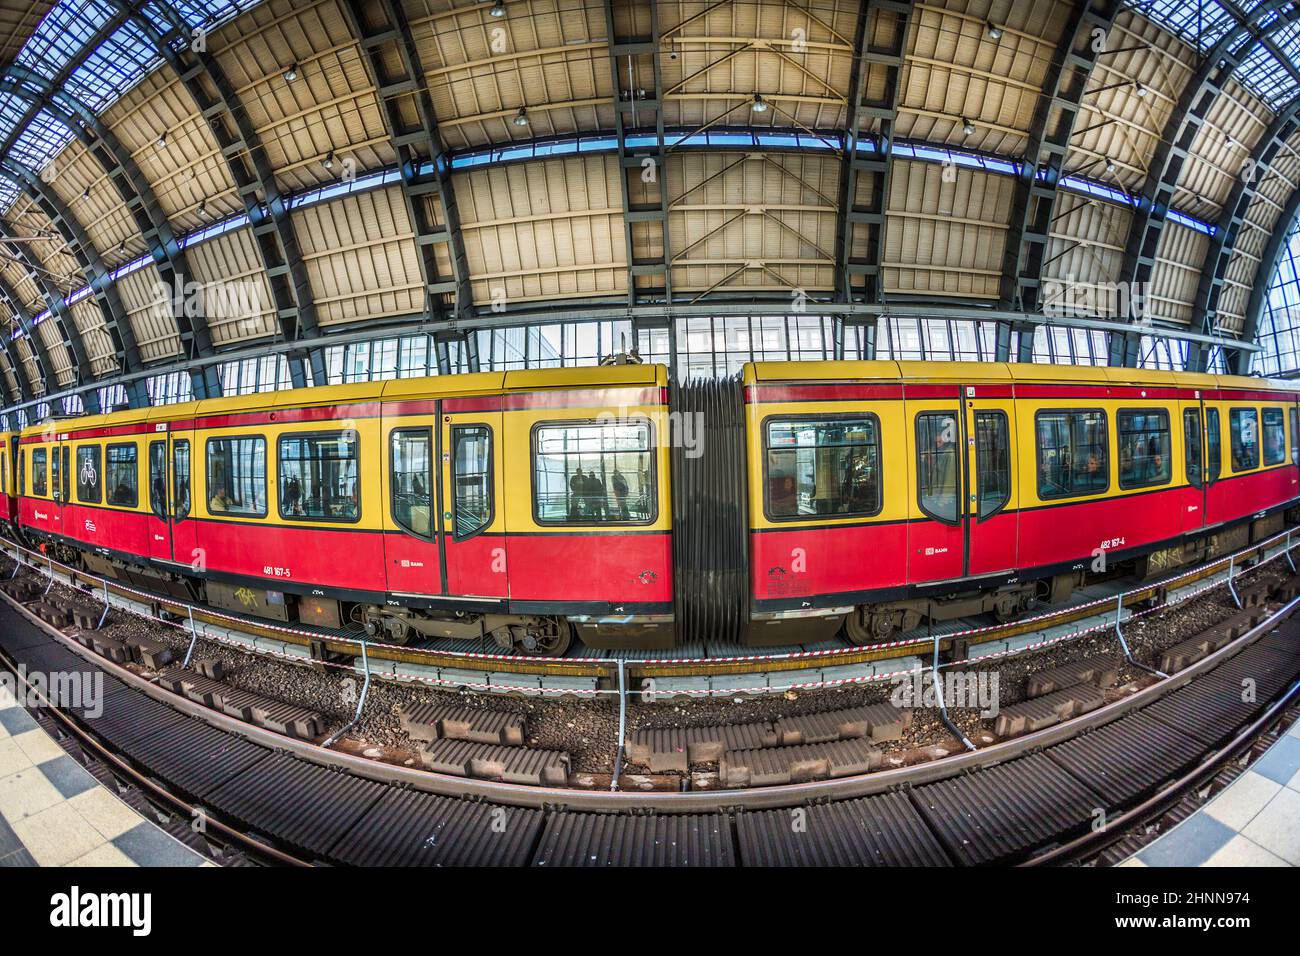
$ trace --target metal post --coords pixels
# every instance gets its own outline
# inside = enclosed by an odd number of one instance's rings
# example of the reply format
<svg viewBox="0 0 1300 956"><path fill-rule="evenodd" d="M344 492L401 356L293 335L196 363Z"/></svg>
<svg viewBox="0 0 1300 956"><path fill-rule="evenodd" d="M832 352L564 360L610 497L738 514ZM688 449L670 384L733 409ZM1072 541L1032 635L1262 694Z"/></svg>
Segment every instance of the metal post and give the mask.
<svg viewBox="0 0 1300 956"><path fill-rule="evenodd" d="M102 629L107 618L110 608L110 597L108 581L104 578L104 600L105 604L104 609L96 629Z"/></svg>
<svg viewBox="0 0 1300 956"><path fill-rule="evenodd" d="M368 663L367 644L366 640L361 640L362 660L364 679L362 691L358 701L355 713L351 720L323 742L321 746L326 749L330 747L348 731L359 722L368 693L371 679L371 675Z"/></svg>
<svg viewBox="0 0 1300 956"><path fill-rule="evenodd" d="M1234 583L1235 563L1235 554L1230 556L1227 584L1230 594L1237 608L1242 609L1243 605Z"/></svg>
<svg viewBox="0 0 1300 956"><path fill-rule="evenodd" d="M940 638L936 635L934 639L934 646L932 662L932 680L942 720L945 725L963 744L968 751L975 751L976 747L960 729L953 723L948 714L942 688L942 683L939 673L939 650Z"/></svg>
<svg viewBox="0 0 1300 956"><path fill-rule="evenodd" d="M52 588L54 581L54 577L52 557L47 552L48 573L49 579L45 591L43 592L43 596L47 596Z"/></svg>
<svg viewBox="0 0 1300 956"><path fill-rule="evenodd" d="M1123 592L1117 595L1116 621L1114 627L1126 661L1133 666L1164 679L1170 676L1161 671L1143 664L1134 658L1122 630Z"/></svg>
<svg viewBox="0 0 1300 956"><path fill-rule="evenodd" d="M1288 564L1293 574L1297 573L1296 565L1292 554L1291 533L1289 529L1286 534L1285 552Z"/></svg>
<svg viewBox="0 0 1300 956"><path fill-rule="evenodd" d="M193 612L193 608L191 605L188 610L189 616L189 626L191 634L191 640L184 659L182 663L182 667L188 667L195 649L198 637L194 621Z"/></svg>
<svg viewBox="0 0 1300 956"><path fill-rule="evenodd" d="M611 791L617 791L619 787L619 780L625 748L626 702L625 661L620 658L617 662L619 709L618 742L615 764L611 782Z"/></svg>

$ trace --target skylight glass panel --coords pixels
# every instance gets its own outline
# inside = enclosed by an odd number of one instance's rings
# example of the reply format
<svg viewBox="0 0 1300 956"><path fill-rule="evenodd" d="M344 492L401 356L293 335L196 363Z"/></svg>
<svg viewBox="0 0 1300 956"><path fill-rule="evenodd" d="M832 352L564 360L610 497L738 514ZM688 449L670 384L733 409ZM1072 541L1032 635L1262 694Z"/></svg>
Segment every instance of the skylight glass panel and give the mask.
<svg viewBox="0 0 1300 956"><path fill-rule="evenodd" d="M1193 46L1203 50L1210 48L1232 28L1236 21L1232 13L1216 0L1144 0L1130 4L1135 10L1186 41ZM1257 5L1257 0L1244 0L1236 5L1245 12Z"/></svg>
<svg viewBox="0 0 1300 956"><path fill-rule="evenodd" d="M33 170L41 170L51 158L71 140L73 136L69 126L42 110L33 120L16 140L10 154L22 164Z"/></svg>
<svg viewBox="0 0 1300 956"><path fill-rule="evenodd" d="M93 39L97 31L114 16L117 8L108 0L61 0L37 26L35 32L18 54L17 62L52 79Z"/></svg>
<svg viewBox="0 0 1300 956"><path fill-rule="evenodd" d="M1256 93L1271 107L1276 110L1282 102L1295 94L1297 87L1295 79L1262 43L1255 46L1240 64L1235 73L1236 78L1244 85Z"/></svg>
<svg viewBox="0 0 1300 956"><path fill-rule="evenodd" d="M68 90L94 112L101 112L139 81L161 61L154 46L134 23L128 23L92 52L72 74L67 83Z"/></svg>

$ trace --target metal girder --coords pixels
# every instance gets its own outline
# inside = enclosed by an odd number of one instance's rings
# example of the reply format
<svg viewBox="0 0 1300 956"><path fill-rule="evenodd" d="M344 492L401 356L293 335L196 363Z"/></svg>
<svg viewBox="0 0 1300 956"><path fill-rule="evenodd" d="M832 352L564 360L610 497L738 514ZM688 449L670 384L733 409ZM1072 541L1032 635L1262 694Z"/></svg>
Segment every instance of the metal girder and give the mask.
<svg viewBox="0 0 1300 956"><path fill-rule="evenodd" d="M945 318L955 320L1022 324L1024 328L1065 327L1139 336L1129 325L1101 319L1048 317L1041 314L1012 314L993 308L963 304L935 304L931 301L905 302L894 299L888 305L863 303L844 304L809 300L805 314L822 317L847 316L846 325L862 325L869 336L878 318ZM594 303L588 300L559 300L498 314L485 307L472 319L477 331L507 328L533 328L563 322L621 321L662 316L664 307L654 303L631 308L623 300ZM456 331L413 315L409 321L377 328L363 328L329 333L329 343L341 346L407 336L438 339L440 333L454 333L444 343L462 345ZM680 317L751 317L763 315L790 317L789 300L783 297L764 301L701 302L694 305L680 303L674 307ZM190 371L194 366L234 362L274 355L286 355L300 345L278 342L250 345L231 350L214 357L175 364L174 371ZM1142 331L1147 335L1189 342L1206 341L1206 337L1186 329L1156 326ZM1239 340L1214 341L1208 344L1220 345L1227 351L1257 352L1260 346ZM148 371L119 376L102 384L126 384L149 377ZM452 371L449 350L443 368ZM53 400L71 392L49 397Z"/></svg>
<svg viewBox="0 0 1300 956"><path fill-rule="evenodd" d="M1120 0L1076 0L1044 80L1044 95L1039 98L1031 124L1027 148L1016 178L1002 271L999 300L1001 308L1037 312L1043 309L1040 293L1045 256L1055 215L1058 186L1092 72L1120 7ZM1009 360L1012 328L998 335L998 360ZM1032 336L1029 347L1032 356Z"/></svg>
<svg viewBox="0 0 1300 956"><path fill-rule="evenodd" d="M0 239L10 240L15 255L26 268L39 293L49 305L51 320L56 322L72 357L78 377L83 385L88 385L93 378L79 331L62 294L48 282L43 267L26 244L12 241L17 235L6 221L0 220ZM57 387L57 379L46 349L33 321L24 328L44 380L46 396L52 394ZM92 413L98 409L97 393L91 388L86 405L87 411ZM15 296L11 301L18 302Z"/></svg>
<svg viewBox="0 0 1300 956"><path fill-rule="evenodd" d="M908 0L861 0L855 39L840 178L835 263L836 300L842 304L883 302L883 259L885 240L885 223L893 158L894 127L913 8ZM865 204L858 203L859 177L870 177L872 182L870 200ZM868 157L859 153L859 144L865 137L875 144L874 154ZM868 74L874 66L884 72L883 84L868 84ZM869 89L879 90L878 95L869 95Z"/></svg>
<svg viewBox="0 0 1300 956"><path fill-rule="evenodd" d="M1177 184L1194 142L1217 97L1238 66L1252 51L1264 35L1280 29L1300 17L1291 0L1265 0L1225 34L1205 56L1181 94L1177 105L1163 128L1134 211L1120 271L1120 282L1136 291L1144 288L1150 283L1163 230ZM1285 12L1261 28L1260 22L1285 8Z"/></svg>
<svg viewBox="0 0 1300 956"><path fill-rule="evenodd" d="M1292 227L1300 214L1300 188L1293 190L1277 221L1276 226L1263 252L1249 298L1241 337L1243 341L1254 343L1272 279L1286 245ZM1227 354L1226 359L1229 373L1249 374L1249 355L1235 351Z"/></svg>
<svg viewBox="0 0 1300 956"><path fill-rule="evenodd" d="M171 292L167 301L179 302L190 275L187 258L150 184L130 152L92 110L66 90L51 86L41 75L14 64L6 73L7 88L18 95L39 97L45 110L68 127L104 170L133 218L163 283ZM191 358L212 354L213 347L206 317L201 310L190 307L172 310L184 354ZM128 361L139 358L133 344L128 350Z"/></svg>
<svg viewBox="0 0 1300 956"><path fill-rule="evenodd" d="M1300 94L1276 115L1235 178L1232 190L1222 210L1215 233L1211 238L1201 272L1193 312L1203 316L1203 332L1212 335L1217 324L1218 306L1226 276L1237 242L1262 179L1268 174L1270 165L1277 154L1300 126ZM1189 350L1189 370L1203 371L1208 357L1204 349ZM1257 280L1265 278L1257 272Z"/></svg>
<svg viewBox="0 0 1300 956"><path fill-rule="evenodd" d="M34 333L32 318L27 312L25 307L10 285L0 276L0 294L24 333L32 343L39 371L42 376L48 376L49 365L43 341L30 338ZM4 349L14 370L24 401L32 401L35 397L35 383L30 379L28 370L19 358L10 330L6 329L1 332ZM50 378L46 377L43 383L48 384Z"/></svg>
<svg viewBox="0 0 1300 956"><path fill-rule="evenodd" d="M625 232L628 302L630 306L653 302L672 303L665 135L663 112L664 89L659 61L660 39L657 1L637 3L633 0L603 0L606 26ZM670 368L676 369L676 325L670 313L662 318L633 323L636 347L640 347L641 333L657 327L668 329ZM620 34L614 3L619 2L624 21L634 27L648 17L648 33ZM640 84L647 73L651 79L649 90ZM630 135L640 140L636 145L629 145Z"/></svg>
<svg viewBox="0 0 1300 956"><path fill-rule="evenodd" d="M398 158L402 190L414 231L414 239L424 284L425 313L431 318L449 320L453 328L472 313L472 289L449 159L438 125L424 69L400 0L344 0L343 5L375 88L389 136ZM478 358L473 329L460 329L469 371L478 371ZM446 249L452 274L444 275L438 260L438 247ZM453 302L449 310L444 297L451 295Z"/></svg>

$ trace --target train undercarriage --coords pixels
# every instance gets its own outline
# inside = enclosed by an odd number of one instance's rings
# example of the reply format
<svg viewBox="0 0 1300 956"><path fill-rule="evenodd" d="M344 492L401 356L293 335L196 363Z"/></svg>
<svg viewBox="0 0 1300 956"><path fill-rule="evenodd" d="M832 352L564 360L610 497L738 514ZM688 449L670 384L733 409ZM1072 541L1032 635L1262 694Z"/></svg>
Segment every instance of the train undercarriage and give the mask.
<svg viewBox="0 0 1300 956"><path fill-rule="evenodd" d="M506 614L365 604L222 583L175 571L141 565L75 547L61 540L39 542L54 561L149 592L278 622L361 629L372 639L402 646L415 640L443 638L471 641L535 656L563 656L577 636L592 647L671 648L676 638L672 616L604 618ZM1289 523L1300 521L1300 507L1259 517L1161 549L1107 564L1078 567L1047 577L965 589L922 597L802 612L755 615L746 632L746 643L762 646L787 645L828 639L838 633L854 645L885 643L924 625L987 614L1004 623L1033 613L1043 605L1060 604L1080 587L1125 574L1147 580L1216 558L1281 531Z"/></svg>

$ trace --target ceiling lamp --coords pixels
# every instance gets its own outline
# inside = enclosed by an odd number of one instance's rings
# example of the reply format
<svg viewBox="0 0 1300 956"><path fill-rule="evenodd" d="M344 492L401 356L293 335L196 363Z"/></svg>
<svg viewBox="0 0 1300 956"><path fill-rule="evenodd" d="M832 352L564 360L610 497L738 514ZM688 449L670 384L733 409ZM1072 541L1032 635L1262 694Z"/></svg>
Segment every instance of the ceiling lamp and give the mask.
<svg viewBox="0 0 1300 956"><path fill-rule="evenodd" d="M756 93L753 96L751 106L752 111L756 113L761 113L765 112L769 109L769 105L760 94Z"/></svg>
<svg viewBox="0 0 1300 956"><path fill-rule="evenodd" d="M1145 98L1148 92L1146 87L1138 81L1134 81L1134 86L1136 94L1139 98Z"/></svg>
<svg viewBox="0 0 1300 956"><path fill-rule="evenodd" d="M1111 158L1107 157L1105 159L1105 167L1106 171L1110 172L1114 172L1116 168L1115 162Z"/></svg>
<svg viewBox="0 0 1300 956"><path fill-rule="evenodd" d="M512 120L513 124L519 127L527 127L530 122L527 113L526 107L520 107L517 113Z"/></svg>
<svg viewBox="0 0 1300 956"><path fill-rule="evenodd" d="M1224 137L1226 145L1230 148L1234 148L1237 144L1235 138L1229 133L1225 132Z"/></svg>
<svg viewBox="0 0 1300 956"><path fill-rule="evenodd" d="M999 40L1003 35L1003 31L1001 27L991 22L987 24L987 33L989 38L995 41Z"/></svg>
<svg viewBox="0 0 1300 956"><path fill-rule="evenodd" d="M505 3L499 0L492 7L488 13L493 17L500 18L506 15Z"/></svg>
<svg viewBox="0 0 1300 956"><path fill-rule="evenodd" d="M326 170L332 170L334 163L334 152L331 150L323 160L323 165Z"/></svg>
<svg viewBox="0 0 1300 956"><path fill-rule="evenodd" d="M294 82L298 77L298 66L295 61L284 73L283 76L287 82Z"/></svg>
<svg viewBox="0 0 1300 956"><path fill-rule="evenodd" d="M166 134L164 133L158 137L157 142L157 147L161 149L166 146Z"/></svg>
<svg viewBox="0 0 1300 956"><path fill-rule="evenodd" d="M962 117L962 128L964 135L968 136L973 135L976 131L976 127L974 123L965 117Z"/></svg>

